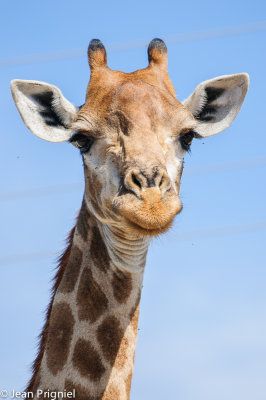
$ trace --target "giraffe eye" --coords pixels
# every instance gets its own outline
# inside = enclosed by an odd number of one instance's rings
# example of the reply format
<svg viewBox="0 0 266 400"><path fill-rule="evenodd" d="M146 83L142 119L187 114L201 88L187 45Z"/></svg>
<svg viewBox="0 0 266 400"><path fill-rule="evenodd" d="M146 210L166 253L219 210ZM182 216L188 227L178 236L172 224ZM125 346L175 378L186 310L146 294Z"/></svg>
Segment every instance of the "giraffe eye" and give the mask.
<svg viewBox="0 0 266 400"><path fill-rule="evenodd" d="M94 141L94 138L87 136L81 133L75 133L70 140L71 143L80 150L81 153L86 153L91 147Z"/></svg>
<svg viewBox="0 0 266 400"><path fill-rule="evenodd" d="M192 141L195 136L193 131L191 131L180 137L180 142L182 147L185 151L189 151Z"/></svg>

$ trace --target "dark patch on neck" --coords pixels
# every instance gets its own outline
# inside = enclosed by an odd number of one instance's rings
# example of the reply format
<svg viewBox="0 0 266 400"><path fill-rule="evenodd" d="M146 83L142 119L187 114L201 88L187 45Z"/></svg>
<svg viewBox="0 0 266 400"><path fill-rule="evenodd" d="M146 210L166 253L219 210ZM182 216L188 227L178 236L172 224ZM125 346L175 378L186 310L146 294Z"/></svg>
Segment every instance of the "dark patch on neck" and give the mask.
<svg viewBox="0 0 266 400"><path fill-rule="evenodd" d="M64 123L63 123L58 114L54 108L52 103L53 99L53 92L51 91L46 91L46 92L34 94L30 96L39 104L40 109L38 111L39 113L45 121L46 124L50 126L57 127L57 126L61 127L65 127Z"/></svg>
<svg viewBox="0 0 266 400"><path fill-rule="evenodd" d="M93 277L92 273L90 269L86 267L83 271L81 277L76 298L77 302L78 312L78 316L80 320L88 320L93 323L102 315L107 308L108 304L108 300L98 284Z"/></svg>
<svg viewBox="0 0 266 400"><path fill-rule="evenodd" d="M111 366L114 362L120 346L123 336L123 331L117 318L113 316L107 316L98 328L97 331L97 338L102 350L104 357L110 362Z"/></svg>
<svg viewBox="0 0 266 400"><path fill-rule="evenodd" d="M130 295L132 290L132 278L130 274L130 273L123 272L119 270L115 270L113 274L112 280L112 284L113 292L115 299L120 303L125 303Z"/></svg>
<svg viewBox="0 0 266 400"><path fill-rule="evenodd" d="M49 332L47 342L47 365L52 374L55 375L62 370L67 360L69 350L73 332L74 322L74 318L70 306L66 303L59 303L54 306L53 307L51 315L49 322Z"/></svg>
<svg viewBox="0 0 266 400"><path fill-rule="evenodd" d="M91 258L94 264L97 268L103 272L107 272L107 271L110 267L110 258L105 244L100 233L99 229L96 226L92 228L92 238L90 251L91 255Z"/></svg>
<svg viewBox="0 0 266 400"><path fill-rule="evenodd" d="M81 236L84 241L87 241L88 235L88 234L90 227L89 223L90 215L85 202L85 199L83 199L82 205L80 210L77 222L77 229Z"/></svg>
<svg viewBox="0 0 266 400"><path fill-rule="evenodd" d="M59 292L68 293L72 292L74 290L79 274L82 262L82 253L78 247L74 246L71 251L71 252L65 271L59 286L58 289Z"/></svg>
<svg viewBox="0 0 266 400"><path fill-rule="evenodd" d="M105 372L105 368L101 361L100 357L98 353L90 342L90 341L82 339L78 339L77 343L76 343L74 351L72 360L74 365L83 377L89 377L92 381L96 382L100 380L102 376Z"/></svg>

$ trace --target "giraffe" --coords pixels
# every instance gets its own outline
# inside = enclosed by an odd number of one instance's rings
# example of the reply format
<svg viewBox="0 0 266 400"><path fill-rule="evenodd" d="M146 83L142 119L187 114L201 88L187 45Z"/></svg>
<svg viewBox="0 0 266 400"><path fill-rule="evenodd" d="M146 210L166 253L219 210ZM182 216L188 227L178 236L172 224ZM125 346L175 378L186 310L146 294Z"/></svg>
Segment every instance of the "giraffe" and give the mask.
<svg viewBox="0 0 266 400"><path fill-rule="evenodd" d="M188 98L182 103L177 100L173 86L167 72L167 47L161 39L153 39L148 46L148 67L129 73L111 70L107 65L106 51L101 41L93 39L88 46L88 58L91 74L86 94L86 103L80 107L73 106L55 86L39 81L12 80L11 87L13 98L24 123L38 137L53 142L69 142L81 152L84 169L85 190L81 208L76 223L69 236L67 247L60 259L44 327L40 339L39 351L33 366L33 374L26 390L33 393L36 398L41 398L43 391L74 391L76 400L129 400L137 336L139 307L146 256L151 238L167 231L171 226L175 216L181 212L180 185L184 157L194 139L204 138L219 133L229 126L239 112L248 88L249 78L246 73L222 76L202 82Z"/></svg>

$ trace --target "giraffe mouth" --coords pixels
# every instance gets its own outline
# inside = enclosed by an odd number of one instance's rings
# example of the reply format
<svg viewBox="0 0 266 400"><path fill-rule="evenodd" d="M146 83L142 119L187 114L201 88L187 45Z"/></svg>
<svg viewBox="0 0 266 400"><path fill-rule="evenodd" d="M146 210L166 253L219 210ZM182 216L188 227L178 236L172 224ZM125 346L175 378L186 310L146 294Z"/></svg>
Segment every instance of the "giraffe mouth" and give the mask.
<svg viewBox="0 0 266 400"><path fill-rule="evenodd" d="M141 236L157 236L163 233L164 233L170 229L173 223L173 220L172 220L167 224L163 227L159 228L155 229L157 228L151 229L153 228L145 228L138 224L132 221L125 217L126 223L126 224L130 230L134 231L136 233Z"/></svg>
<svg viewBox="0 0 266 400"><path fill-rule="evenodd" d="M136 231L140 234L148 236L155 236L167 231L172 225L174 217L182 210L182 204L178 196L172 191L167 192L163 198L157 189L153 188L148 188L143 194L141 199L130 193L124 194L115 198L113 202L113 208L117 214L125 218L126 223L128 227Z"/></svg>

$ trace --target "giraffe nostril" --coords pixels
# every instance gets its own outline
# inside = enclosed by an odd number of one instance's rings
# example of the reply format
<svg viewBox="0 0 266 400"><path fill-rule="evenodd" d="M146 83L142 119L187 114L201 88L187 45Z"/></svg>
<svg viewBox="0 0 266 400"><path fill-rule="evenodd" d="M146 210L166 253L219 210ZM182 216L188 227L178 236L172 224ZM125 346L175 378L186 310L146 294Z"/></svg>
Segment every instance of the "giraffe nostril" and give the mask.
<svg viewBox="0 0 266 400"><path fill-rule="evenodd" d="M135 174L132 174L132 180L135 185L136 185L141 189L142 186L141 183L137 178Z"/></svg>
<svg viewBox="0 0 266 400"><path fill-rule="evenodd" d="M166 172L161 168L157 168L156 171L149 170L144 172L137 168L129 170L125 175L124 182L125 187L136 195L141 198L144 191L150 188L155 188L160 191L163 195L169 187L170 181Z"/></svg>

